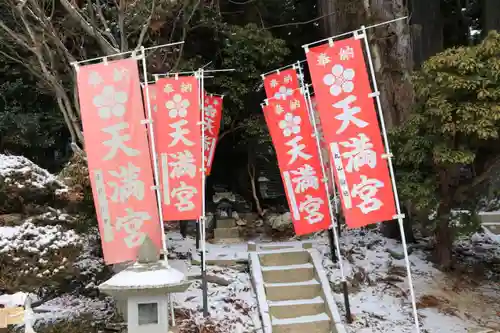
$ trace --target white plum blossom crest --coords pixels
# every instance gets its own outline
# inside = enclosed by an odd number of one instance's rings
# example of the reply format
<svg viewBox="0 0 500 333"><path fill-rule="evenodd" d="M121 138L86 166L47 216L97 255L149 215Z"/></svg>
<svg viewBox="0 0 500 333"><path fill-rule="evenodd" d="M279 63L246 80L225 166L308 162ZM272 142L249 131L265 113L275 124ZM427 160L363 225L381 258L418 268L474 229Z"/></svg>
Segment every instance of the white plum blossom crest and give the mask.
<svg viewBox="0 0 500 333"><path fill-rule="evenodd" d="M179 117L183 118L187 116L187 109L190 105L190 102L188 100L181 98L183 97L179 94L175 94L172 99L168 101L164 104L169 111L169 117L174 118Z"/></svg>
<svg viewBox="0 0 500 333"><path fill-rule="evenodd" d="M350 68L344 69L343 65L337 64L332 67L331 73L324 76L323 81L327 86L330 86L330 93L334 96L338 96L343 92L347 93L351 93L354 89L354 84L352 81L355 75L355 71Z"/></svg>
<svg viewBox="0 0 500 333"><path fill-rule="evenodd" d="M287 113L284 118L284 119L279 122L279 126L282 130L285 137L288 137L292 135L292 134L296 134L300 133L300 129L301 120L300 116L295 116L291 113Z"/></svg>
<svg viewBox="0 0 500 333"><path fill-rule="evenodd" d="M128 96L126 92L118 91L115 90L114 86L110 85L104 87L101 93L93 98L93 103L97 108L98 114L101 119L108 119L112 116L120 117L125 114L126 109L124 104L128 101Z"/></svg>
<svg viewBox="0 0 500 333"><path fill-rule="evenodd" d="M90 73L88 79L88 84L94 86L92 87L96 87L104 82L103 81L103 80L99 73L93 71L91 72Z"/></svg>
<svg viewBox="0 0 500 333"><path fill-rule="evenodd" d="M211 104L209 104L204 107L205 115L208 117L214 118L216 116L217 112L217 111L213 105Z"/></svg>
<svg viewBox="0 0 500 333"><path fill-rule="evenodd" d="M279 89L279 91L275 93L274 97L277 99L280 99L285 100L290 96L294 93L293 92L291 88L287 88L286 86L281 86Z"/></svg>

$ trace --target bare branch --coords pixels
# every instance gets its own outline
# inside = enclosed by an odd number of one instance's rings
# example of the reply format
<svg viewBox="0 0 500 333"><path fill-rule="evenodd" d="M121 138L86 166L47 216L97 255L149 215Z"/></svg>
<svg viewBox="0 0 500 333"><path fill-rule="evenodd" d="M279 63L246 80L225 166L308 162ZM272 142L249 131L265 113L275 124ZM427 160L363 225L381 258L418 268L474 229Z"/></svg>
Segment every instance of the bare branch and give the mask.
<svg viewBox="0 0 500 333"><path fill-rule="evenodd" d="M201 0L198 0L196 4L194 5L192 10L191 13L187 19L188 20L184 20L182 36L181 40L186 40L189 24L197 10L200 4ZM173 67L173 70L176 70L180 63L182 56L184 47L184 43L180 45L179 55Z"/></svg>
<svg viewBox="0 0 500 333"><path fill-rule="evenodd" d="M227 135L235 132L245 127L242 123L241 125L235 126L231 126L229 129L225 130L219 135L218 140L219 141L220 141Z"/></svg>
<svg viewBox="0 0 500 333"><path fill-rule="evenodd" d="M60 2L72 19L74 19L85 32L96 40L100 46L102 50L106 55L110 55L119 52L119 50L111 45L109 41L106 40L100 32L91 25L87 21L71 3L67 0L60 0Z"/></svg>
<svg viewBox="0 0 500 333"><path fill-rule="evenodd" d="M103 24L104 31L101 32L110 40L110 41L114 47L118 49L120 48L116 39L112 34L103 12L102 11L102 7L100 0L96 0L97 8L97 16L101 22L102 26Z"/></svg>
<svg viewBox="0 0 500 333"><path fill-rule="evenodd" d="M152 0L152 5L149 17L148 18L140 33L139 39L137 43L136 48L137 49L141 47L144 40L146 34L151 24L152 19L155 11L156 5L156 0Z"/></svg>
<svg viewBox="0 0 500 333"><path fill-rule="evenodd" d="M12 51L8 51L12 54L9 54L5 52L0 50L0 55L1 55L7 59L20 65L27 69L30 74L41 80L45 80L45 78L27 61L20 56L19 55L15 56L14 53L16 52Z"/></svg>
<svg viewBox="0 0 500 333"><path fill-rule="evenodd" d="M128 44L127 35L125 31L125 10L126 4L125 0L119 0L118 11L118 25L120 33L120 39L121 51L127 51L128 49Z"/></svg>
<svg viewBox="0 0 500 333"><path fill-rule="evenodd" d="M57 98L57 102L60 110L62 111L63 117L65 121L66 125L69 130L72 141L73 142L77 142L77 137L74 129L72 125L71 126L71 122L68 117L68 113L63 111L64 109L65 111L65 106L61 98Z"/></svg>
<svg viewBox="0 0 500 333"><path fill-rule="evenodd" d="M33 51L33 49L29 44L29 42L9 28L5 25L3 21L0 20L0 28L6 32L9 37L13 39L19 46L23 47L27 50L29 51Z"/></svg>
<svg viewBox="0 0 500 333"><path fill-rule="evenodd" d="M307 21L295 22L277 25L272 26L265 28L267 29L271 29L289 26L299 25L303 25L310 24L329 16L336 14L336 12L331 12L333 13L328 13L326 14Z"/></svg>
<svg viewBox="0 0 500 333"><path fill-rule="evenodd" d="M41 27L46 31L46 34L49 38L57 46L56 51L60 51L61 55L67 59L68 64L72 62L77 61L76 60L67 48L59 37L59 35L53 25L49 18L44 15L44 11L36 0L30 0L31 4L37 13L35 15L30 9L29 12L33 18L39 22ZM51 51L49 48L49 52Z"/></svg>
<svg viewBox="0 0 500 333"><path fill-rule="evenodd" d="M32 27L27 20L22 9L18 9L18 13L25 30L26 31L35 47L32 49L42 73L49 82L53 88L58 101L59 107L65 119L68 119L67 123L70 133L72 130L72 138L76 143L76 139L83 143L83 135L80 129L80 125L78 120L75 116L72 107L72 105L68 97L62 82L53 71L46 66L50 64L52 69L55 67L55 61L50 48L45 41L37 39ZM43 49L49 57L48 61L43 56Z"/></svg>

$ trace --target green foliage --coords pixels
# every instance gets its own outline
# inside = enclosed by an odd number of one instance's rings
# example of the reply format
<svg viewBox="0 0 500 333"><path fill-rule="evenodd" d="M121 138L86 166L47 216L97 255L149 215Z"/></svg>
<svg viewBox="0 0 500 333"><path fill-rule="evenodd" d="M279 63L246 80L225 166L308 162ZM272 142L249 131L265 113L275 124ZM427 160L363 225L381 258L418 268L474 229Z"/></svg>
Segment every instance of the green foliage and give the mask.
<svg viewBox="0 0 500 333"><path fill-rule="evenodd" d="M270 143L270 139L259 102L265 97L259 89L262 81L261 74L273 68L282 66L283 62L289 51L284 40L276 38L268 31L260 28L253 24L248 24L244 26L226 26L220 37L220 68L234 68L235 72L219 75L213 80L213 88L225 93L224 104L224 124L222 131L237 127L243 130L243 139L240 143L244 145L253 144L262 144L266 145Z"/></svg>
<svg viewBox="0 0 500 333"><path fill-rule="evenodd" d="M416 73L414 81L417 103L411 119L391 133L392 148L394 153L399 187L402 198L411 200L416 209L431 211L440 206L446 208L444 214L448 215L451 208L473 208L479 199L477 188L491 177L492 169L500 155L500 142L499 138L500 118L500 35L492 31L481 44L473 47L464 47L448 49L425 62L420 72Z"/></svg>
<svg viewBox="0 0 500 333"><path fill-rule="evenodd" d="M259 28L253 24L249 24L244 26L226 26L220 37L220 59L218 67L228 69L235 69L235 71L224 75L218 75L214 80L214 84L220 90L226 92L228 98L234 108L243 109L251 107L250 113L255 113L253 109L259 103L254 98L257 93L257 89L261 81L261 74L271 68L280 66L289 51L286 47L285 41L273 37L269 31ZM225 99L225 111L227 108L227 99ZM252 102L253 105L247 105Z"/></svg>
<svg viewBox="0 0 500 333"><path fill-rule="evenodd" d="M3 80L0 84L0 152L6 152L25 156L44 167L49 168L54 167L54 150L64 147L67 135L64 122L51 97L44 95L37 89L36 84L24 71L20 71L17 65L0 61L0 74Z"/></svg>

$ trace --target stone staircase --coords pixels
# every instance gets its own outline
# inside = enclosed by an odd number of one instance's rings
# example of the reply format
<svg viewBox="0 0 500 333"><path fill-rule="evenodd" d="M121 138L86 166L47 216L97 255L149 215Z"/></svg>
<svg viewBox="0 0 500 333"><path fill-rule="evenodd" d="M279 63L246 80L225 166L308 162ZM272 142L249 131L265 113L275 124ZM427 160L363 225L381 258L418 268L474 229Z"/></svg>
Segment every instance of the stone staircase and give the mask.
<svg viewBox="0 0 500 333"><path fill-rule="evenodd" d="M291 246L285 244L271 247L263 245L249 243L249 257L254 287L257 295L264 333L346 333L345 329L341 323L340 318L325 271L323 269L320 254L307 243Z"/></svg>
<svg viewBox="0 0 500 333"><path fill-rule="evenodd" d="M482 227L486 232L493 236L497 236L499 240L500 238L500 212L496 211L497 212L481 212L478 214L480 218Z"/></svg>
<svg viewBox="0 0 500 333"><path fill-rule="evenodd" d="M236 223L235 219L231 217L227 217L223 218L219 217L216 222L216 227L214 231L214 243L232 243L241 242L239 228Z"/></svg>

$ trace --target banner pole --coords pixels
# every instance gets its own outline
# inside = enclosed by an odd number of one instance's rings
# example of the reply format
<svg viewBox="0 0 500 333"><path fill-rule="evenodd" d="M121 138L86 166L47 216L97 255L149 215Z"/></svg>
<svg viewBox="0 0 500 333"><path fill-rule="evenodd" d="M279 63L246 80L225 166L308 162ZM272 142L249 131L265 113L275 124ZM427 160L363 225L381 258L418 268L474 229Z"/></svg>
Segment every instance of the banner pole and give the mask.
<svg viewBox="0 0 500 333"><path fill-rule="evenodd" d="M200 225L201 221L199 219L196 224L196 235L195 240L196 250L199 250L200 248L200 229L201 231Z"/></svg>
<svg viewBox="0 0 500 333"><path fill-rule="evenodd" d="M381 127L384 140L385 148L394 196L397 214L394 218L398 219L406 266L409 286L413 311L414 320L417 333L420 333L419 321L415 295L413 286L410 262L408 253L403 221L405 215L402 214L400 205L392 161L392 154L390 150L381 102L380 98L380 94L377 83L369 43L365 26L361 26L360 33L355 31L355 37L363 39L369 66L371 79L372 81L377 108L380 119Z"/></svg>
<svg viewBox="0 0 500 333"><path fill-rule="evenodd" d="M333 195L334 205L335 214L337 222L337 231L340 239L341 235L341 230L340 223L341 217L340 219L341 214L341 210L339 208L339 199L337 193L337 189L335 185L334 178L335 180L334 164L333 160L330 159L330 175L332 182Z"/></svg>
<svg viewBox="0 0 500 333"><path fill-rule="evenodd" d="M278 73L283 70L285 70L289 68L295 67L297 63L302 63L306 61L306 59L304 59L299 61L282 67L269 71L265 73L261 74L262 79L264 79L264 77L270 74L277 73Z"/></svg>
<svg viewBox="0 0 500 333"><path fill-rule="evenodd" d="M201 153L202 159L201 163L202 167L201 169L202 185L202 215L200 219L201 224L200 226L201 254L202 276L202 287L203 309L203 317L209 317L208 306L208 287L206 269L206 228L205 221L206 223L205 186L206 177L204 148L205 142L205 125L204 102L204 69L200 68L198 72L199 74L200 86L201 132Z"/></svg>
<svg viewBox="0 0 500 333"><path fill-rule="evenodd" d="M192 75L199 72L199 70L195 70L197 71L189 71L177 72L173 72L159 73L153 75L156 77L167 77L171 76L188 75ZM237 70L232 68L230 69L220 69L208 70L204 70L204 74L207 73L214 73L229 72L233 72ZM204 78L211 77L213 76L208 76L204 75Z"/></svg>
<svg viewBox="0 0 500 333"><path fill-rule="evenodd" d="M340 250L340 245L336 227L335 226L333 210L328 182L328 176L326 170L321 148L320 137L318 130L315 116L310 95L309 86L305 84L304 77L300 61L293 66L298 72L299 83L302 87L304 96L306 101L306 105L312 124L321 166L323 178L322 180L327 194L329 211L331 220L331 227L328 229L333 231L333 241L331 244L331 249L332 257L334 257L336 251L340 269L346 312L346 319L348 323L352 323L352 318L349 299L347 282L345 276L342 257Z"/></svg>
<svg viewBox="0 0 500 333"><path fill-rule="evenodd" d="M156 148L153 124L152 111L150 99L149 83L147 79L147 70L145 50L144 47L141 47L142 57L142 67L144 78L144 85L147 103L147 113L148 121L147 125L149 132L149 137L153 159L153 171L155 183L155 188L157 200L159 217L161 229L162 237L162 246L164 257L164 261L168 267L168 250L166 242L166 237L164 227L163 213L162 206L162 201L160 187L159 173L158 158Z"/></svg>

